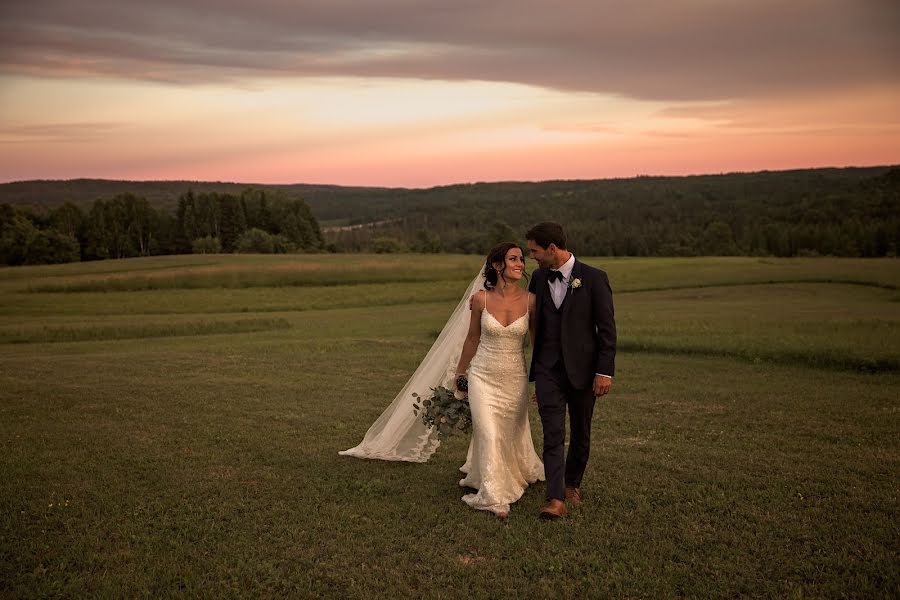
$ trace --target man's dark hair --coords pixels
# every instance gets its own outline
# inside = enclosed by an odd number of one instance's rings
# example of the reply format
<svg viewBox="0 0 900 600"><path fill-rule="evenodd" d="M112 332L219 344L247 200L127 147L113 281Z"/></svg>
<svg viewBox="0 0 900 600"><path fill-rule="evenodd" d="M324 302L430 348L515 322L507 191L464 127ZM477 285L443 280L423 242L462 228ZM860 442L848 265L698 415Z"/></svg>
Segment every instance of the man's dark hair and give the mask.
<svg viewBox="0 0 900 600"><path fill-rule="evenodd" d="M549 247L551 243L556 245L559 249L566 249L566 236L562 227L559 223L553 222L541 222L534 226L526 232L526 240L533 240L536 244L545 249Z"/></svg>

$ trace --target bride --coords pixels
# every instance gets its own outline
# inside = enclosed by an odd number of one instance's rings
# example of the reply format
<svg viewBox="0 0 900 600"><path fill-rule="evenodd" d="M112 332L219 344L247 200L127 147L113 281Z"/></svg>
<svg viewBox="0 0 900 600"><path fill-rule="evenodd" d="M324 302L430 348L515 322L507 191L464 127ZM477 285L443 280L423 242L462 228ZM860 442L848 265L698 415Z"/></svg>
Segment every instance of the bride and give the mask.
<svg viewBox="0 0 900 600"><path fill-rule="evenodd" d="M467 383L472 416L473 432L465 463L460 469L465 475L459 485L477 490L461 499L473 508L492 512L500 518L506 517L512 503L520 498L528 484L544 479L543 465L534 448L528 414L528 377L524 354L525 336L533 319L534 297L516 285L525 275L523 249L516 244L507 242L498 245L489 252L483 269L470 285L426 357L392 403L369 429L360 445L339 454L363 458L426 462L440 444L435 431L426 427L412 412L412 394L428 397L432 388L438 386L465 388Z"/></svg>

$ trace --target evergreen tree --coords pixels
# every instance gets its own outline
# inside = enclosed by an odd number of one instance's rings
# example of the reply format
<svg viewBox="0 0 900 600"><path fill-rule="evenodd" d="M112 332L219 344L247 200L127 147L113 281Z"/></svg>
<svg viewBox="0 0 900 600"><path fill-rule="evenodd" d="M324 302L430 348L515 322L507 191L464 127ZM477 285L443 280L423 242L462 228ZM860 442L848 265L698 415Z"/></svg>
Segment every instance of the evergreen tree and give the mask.
<svg viewBox="0 0 900 600"><path fill-rule="evenodd" d="M235 252L238 240L247 228L243 206L239 198L229 194L226 194L219 197L220 233L220 238L223 252Z"/></svg>
<svg viewBox="0 0 900 600"><path fill-rule="evenodd" d="M308 206L303 200L297 199L286 200L282 199L273 205L273 215L275 219L277 233L282 235L301 250L318 250L324 246L320 229Z"/></svg>
<svg viewBox="0 0 900 600"><path fill-rule="evenodd" d="M194 192L190 189L179 197L176 210L176 221L177 225L176 230L175 244L179 252L186 253L191 252L191 247L192 240L196 239L200 233L198 226Z"/></svg>

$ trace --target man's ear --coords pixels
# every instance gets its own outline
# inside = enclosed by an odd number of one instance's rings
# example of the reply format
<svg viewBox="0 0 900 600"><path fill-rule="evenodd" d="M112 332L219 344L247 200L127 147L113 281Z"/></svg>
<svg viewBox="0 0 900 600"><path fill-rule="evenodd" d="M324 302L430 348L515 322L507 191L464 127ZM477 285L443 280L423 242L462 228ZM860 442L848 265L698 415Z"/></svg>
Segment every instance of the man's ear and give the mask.
<svg viewBox="0 0 900 600"><path fill-rule="evenodd" d="M550 243L547 248L547 251L553 253L557 251L558 250L557 246L553 243Z"/></svg>

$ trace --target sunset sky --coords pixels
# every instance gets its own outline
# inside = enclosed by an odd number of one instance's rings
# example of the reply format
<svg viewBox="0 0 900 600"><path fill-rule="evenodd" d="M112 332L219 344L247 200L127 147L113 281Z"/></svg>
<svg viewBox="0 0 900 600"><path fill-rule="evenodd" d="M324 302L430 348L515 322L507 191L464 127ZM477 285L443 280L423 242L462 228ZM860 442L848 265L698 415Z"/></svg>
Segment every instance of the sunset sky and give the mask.
<svg viewBox="0 0 900 600"><path fill-rule="evenodd" d="M895 0L556 0L380 0L217 0L23 0L0 2L0 181L77 178L218 180L263 183L314 183L418 187L474 181L570 179L900 163L900 3Z"/></svg>

